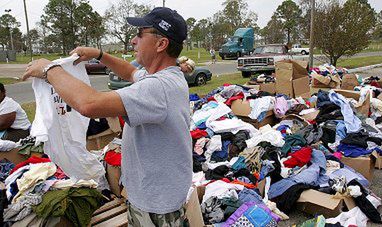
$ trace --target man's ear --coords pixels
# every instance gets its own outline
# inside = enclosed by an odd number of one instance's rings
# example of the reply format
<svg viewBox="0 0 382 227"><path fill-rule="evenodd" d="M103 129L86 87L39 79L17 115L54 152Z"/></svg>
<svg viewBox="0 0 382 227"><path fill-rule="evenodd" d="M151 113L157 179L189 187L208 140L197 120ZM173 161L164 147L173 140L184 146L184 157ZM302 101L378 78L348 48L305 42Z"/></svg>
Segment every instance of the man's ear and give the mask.
<svg viewBox="0 0 382 227"><path fill-rule="evenodd" d="M158 53L161 52L165 51L169 44L169 40L168 39L163 37L164 38L160 38L157 43L157 51Z"/></svg>

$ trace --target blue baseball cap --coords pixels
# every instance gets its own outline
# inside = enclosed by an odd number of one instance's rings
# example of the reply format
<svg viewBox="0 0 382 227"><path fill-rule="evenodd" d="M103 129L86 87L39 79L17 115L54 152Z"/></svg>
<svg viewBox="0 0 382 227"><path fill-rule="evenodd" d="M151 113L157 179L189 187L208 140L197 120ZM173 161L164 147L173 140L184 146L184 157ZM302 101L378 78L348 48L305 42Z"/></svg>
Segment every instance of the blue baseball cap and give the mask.
<svg viewBox="0 0 382 227"><path fill-rule="evenodd" d="M159 31L168 38L176 42L177 43L182 44L187 37L187 25L185 21L182 16L177 13L176 11L166 7L156 7L149 13L143 17L140 18L136 17L128 17L127 22L131 25L139 27L153 27Z"/></svg>

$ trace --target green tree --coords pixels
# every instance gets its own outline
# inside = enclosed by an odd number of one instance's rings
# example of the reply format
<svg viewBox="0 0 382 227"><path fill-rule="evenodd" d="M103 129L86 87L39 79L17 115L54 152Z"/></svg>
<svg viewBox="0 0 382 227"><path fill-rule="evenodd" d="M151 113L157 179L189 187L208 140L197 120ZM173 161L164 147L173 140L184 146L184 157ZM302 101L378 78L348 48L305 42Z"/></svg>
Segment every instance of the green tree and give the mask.
<svg viewBox="0 0 382 227"><path fill-rule="evenodd" d="M283 43L284 41L283 27L283 23L276 17L278 16L273 15L271 18L271 19L263 29L262 28L260 32L261 36L264 38L265 43L269 44L276 43Z"/></svg>
<svg viewBox="0 0 382 227"><path fill-rule="evenodd" d="M376 16L376 24L375 28L373 32L373 38L377 40L378 40L382 39L382 9Z"/></svg>
<svg viewBox="0 0 382 227"><path fill-rule="evenodd" d="M329 58L331 64L336 65L339 58L344 55L351 56L361 51L367 47L370 41L372 28L375 26L375 13L368 2L364 0L349 0L342 5L338 0L334 0L324 4L317 9L317 13L315 19L315 46L323 50L323 54Z"/></svg>
<svg viewBox="0 0 382 227"><path fill-rule="evenodd" d="M301 17L302 11L299 7L294 1L290 0L285 0L276 10L275 15L282 21L284 30L286 31L288 44L291 44L291 35L292 31L296 29L299 21Z"/></svg>
<svg viewBox="0 0 382 227"><path fill-rule="evenodd" d="M8 49L11 49L11 45L10 34L12 31L12 35L14 47L17 51L16 47L18 43L19 43L21 39L20 35L20 31L18 27L20 27L20 22L17 21L15 17L9 14L3 14L0 18L0 45L1 45L3 50L4 50L6 46Z"/></svg>
<svg viewBox="0 0 382 227"><path fill-rule="evenodd" d="M197 42L202 42L202 46L206 48L205 44L208 39L209 29L209 21L206 19L201 19L195 23L194 28L190 31L191 39L192 41Z"/></svg>
<svg viewBox="0 0 382 227"><path fill-rule="evenodd" d="M196 19L192 17L191 17L186 20L186 21L188 33L187 42L187 51L189 46L190 46L191 50L192 49L192 45L189 45L189 42L191 41L191 32L193 29L195 25L196 21Z"/></svg>
<svg viewBox="0 0 382 227"><path fill-rule="evenodd" d="M108 32L108 34L119 41L123 43L125 52L126 50L127 52L130 41L135 35L137 31L135 27L130 25L126 22L126 18L128 17L143 16L148 13L152 9L148 6L134 3L132 0L122 0L116 4L114 4L108 9L107 9L104 17L106 21L106 25Z"/></svg>

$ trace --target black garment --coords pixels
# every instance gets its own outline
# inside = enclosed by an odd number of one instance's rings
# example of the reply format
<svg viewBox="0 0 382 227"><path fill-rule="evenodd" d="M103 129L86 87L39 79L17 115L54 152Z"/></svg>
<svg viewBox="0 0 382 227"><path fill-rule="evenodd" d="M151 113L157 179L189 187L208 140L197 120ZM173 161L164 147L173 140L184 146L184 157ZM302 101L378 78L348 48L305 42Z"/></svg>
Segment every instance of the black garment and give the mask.
<svg viewBox="0 0 382 227"><path fill-rule="evenodd" d="M210 169L205 172L205 176L206 180L219 180L226 177L230 170L230 168L224 165L220 166L219 166L212 170L210 170Z"/></svg>
<svg viewBox="0 0 382 227"><path fill-rule="evenodd" d="M224 220L227 220L239 207L243 204L240 200L229 197L228 197L221 199L221 208L224 212Z"/></svg>
<svg viewBox="0 0 382 227"><path fill-rule="evenodd" d="M264 155L262 157L263 160L267 160L274 161L273 165L275 168L274 170L267 174L269 175L266 176L270 176L272 184L273 183L277 182L282 179L283 179L281 175L281 164L279 160L279 148L272 145L268 142L262 142L257 145L263 147L265 151Z"/></svg>
<svg viewBox="0 0 382 227"><path fill-rule="evenodd" d="M276 203L277 207L278 208L282 211L287 214L289 214L292 209L299 198L302 192L305 190L312 188L311 186L300 183L295 185L294 185L287 190L281 195L275 198Z"/></svg>
<svg viewBox="0 0 382 227"><path fill-rule="evenodd" d="M239 149L236 145L232 144L231 143L228 147L228 160L230 160L234 157L236 157L243 151Z"/></svg>
<svg viewBox="0 0 382 227"><path fill-rule="evenodd" d="M235 135L233 133L229 132L225 132L223 133L219 133L215 135L219 135L221 136L221 140L224 141L228 140L231 141L234 139Z"/></svg>
<svg viewBox="0 0 382 227"><path fill-rule="evenodd" d="M340 107L332 103L329 103L319 108L320 110L320 111L316 117L316 120L317 124L320 124L326 121L331 120L343 120L343 116Z"/></svg>
<svg viewBox="0 0 382 227"><path fill-rule="evenodd" d="M345 138L341 140L341 143L351 145L353 145L364 148L365 149L368 147L367 142L368 141L374 142L375 143L380 146L382 144L382 140L381 138L373 137L369 137L368 133L366 132L364 132L360 131L362 132L353 133L349 133Z"/></svg>
<svg viewBox="0 0 382 227"><path fill-rule="evenodd" d="M202 171L202 163L206 161L205 157L201 156L194 152L193 153L193 172L198 172Z"/></svg>
<svg viewBox="0 0 382 227"><path fill-rule="evenodd" d="M338 222L334 224L331 224L327 223L326 222L325 227L344 227Z"/></svg>
<svg viewBox="0 0 382 227"><path fill-rule="evenodd" d="M247 145L245 141L249 139L249 132L248 132L244 130L240 130L235 136L234 134L233 141L232 139L233 144L237 146L239 150L243 151L247 146Z"/></svg>
<svg viewBox="0 0 382 227"><path fill-rule="evenodd" d="M94 119L90 119L88 128L87 132L87 136L90 136L95 135L102 132L107 131L105 130L109 129L109 126L106 118L100 118L99 121L97 121Z"/></svg>
<svg viewBox="0 0 382 227"><path fill-rule="evenodd" d="M3 218L4 209L8 208L7 207L8 202L7 200L6 193L6 189L4 188L5 189L0 189L0 226L3 226L4 223L2 222L4 221Z"/></svg>
<svg viewBox="0 0 382 227"><path fill-rule="evenodd" d="M257 94L248 96L247 99L247 100L251 99L255 99L267 96L274 96L268 92L263 91L259 91Z"/></svg>
<svg viewBox="0 0 382 227"><path fill-rule="evenodd" d="M368 194L364 187L356 180L355 179L351 181L350 181L347 186L351 186L351 185L355 186L359 186L361 189L362 195L357 197L353 197L355 203L360 209L372 222L377 223L382 223L382 221L380 213L378 211L366 197Z"/></svg>
<svg viewBox="0 0 382 227"><path fill-rule="evenodd" d="M251 183L255 185L257 182L257 181L256 177L252 174L251 173L248 169L244 168L240 169L238 171L234 172L233 177L236 178L243 176L247 178L251 181Z"/></svg>
<svg viewBox="0 0 382 227"><path fill-rule="evenodd" d="M337 122L333 121L329 120L331 121L326 121L322 126L323 136L322 134L321 141L322 141L324 145L327 145L329 143L334 143L335 141L336 136L336 132Z"/></svg>
<svg viewBox="0 0 382 227"><path fill-rule="evenodd" d="M294 106L288 110L285 114L285 115L294 114L298 115L302 110L308 109L308 107L306 105L302 104L298 104Z"/></svg>
<svg viewBox="0 0 382 227"><path fill-rule="evenodd" d="M29 129L25 130L21 129L18 129L8 128L4 134L1 139L5 140L9 140L14 142L18 142L21 139L23 139L29 136L30 134L30 133Z"/></svg>
<svg viewBox="0 0 382 227"><path fill-rule="evenodd" d="M320 89L317 94L317 104L316 104L318 108L321 108L323 106L331 103L329 96L329 92L325 91L324 91Z"/></svg>

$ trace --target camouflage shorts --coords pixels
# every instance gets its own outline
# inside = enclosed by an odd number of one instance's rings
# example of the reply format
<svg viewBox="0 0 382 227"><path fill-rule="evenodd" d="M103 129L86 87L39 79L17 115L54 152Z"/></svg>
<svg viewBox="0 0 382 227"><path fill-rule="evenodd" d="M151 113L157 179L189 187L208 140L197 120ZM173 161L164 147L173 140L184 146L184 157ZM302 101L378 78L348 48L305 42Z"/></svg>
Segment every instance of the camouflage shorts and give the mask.
<svg viewBox="0 0 382 227"><path fill-rule="evenodd" d="M128 212L127 210L128 220L128 226L139 227L188 227L189 225L185 215L185 208L183 207L176 211L170 213L164 214L158 214L145 212L139 209L131 204L127 202Z"/></svg>

